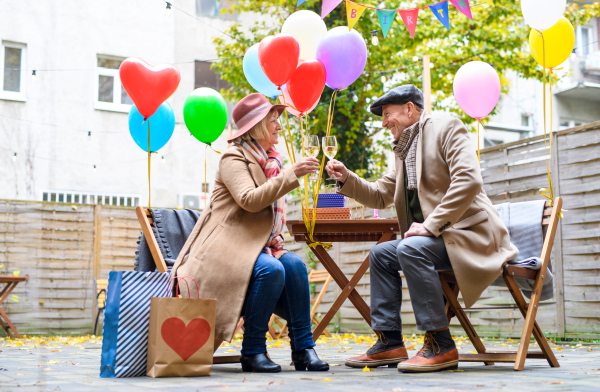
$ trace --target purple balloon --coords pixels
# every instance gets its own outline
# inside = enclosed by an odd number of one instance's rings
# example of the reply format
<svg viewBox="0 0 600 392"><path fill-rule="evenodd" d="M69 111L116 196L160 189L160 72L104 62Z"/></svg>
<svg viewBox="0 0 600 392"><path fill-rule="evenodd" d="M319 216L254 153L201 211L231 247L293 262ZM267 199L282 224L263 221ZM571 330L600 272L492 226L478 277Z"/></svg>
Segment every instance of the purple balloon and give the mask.
<svg viewBox="0 0 600 392"><path fill-rule="evenodd" d="M348 27L344 26L339 26L328 31L319 43L317 50L317 59L324 64L326 71L326 85L335 90L340 90L344 89L356 81L363 71L367 60L367 48L363 38L356 30L348 31Z"/></svg>

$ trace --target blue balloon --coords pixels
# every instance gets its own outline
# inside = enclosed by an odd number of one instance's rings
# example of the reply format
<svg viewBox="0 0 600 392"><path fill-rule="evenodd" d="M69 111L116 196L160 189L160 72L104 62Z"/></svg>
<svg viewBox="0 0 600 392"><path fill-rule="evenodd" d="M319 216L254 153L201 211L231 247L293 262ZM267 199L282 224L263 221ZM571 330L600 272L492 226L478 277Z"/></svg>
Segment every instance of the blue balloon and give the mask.
<svg viewBox="0 0 600 392"><path fill-rule="evenodd" d="M259 44L256 44L249 48L244 57L243 62L243 71L247 80L255 90L268 97L275 98L281 94L276 85L271 82L262 69L259 61L258 50Z"/></svg>
<svg viewBox="0 0 600 392"><path fill-rule="evenodd" d="M159 107L155 113L148 119L150 127L150 151L155 152L164 146L170 139L174 131L175 125L175 118L173 110L170 104L165 101ZM129 114L129 129L132 137L136 144L144 151L148 152L148 122L144 122L144 117L140 114L135 105L133 105Z"/></svg>

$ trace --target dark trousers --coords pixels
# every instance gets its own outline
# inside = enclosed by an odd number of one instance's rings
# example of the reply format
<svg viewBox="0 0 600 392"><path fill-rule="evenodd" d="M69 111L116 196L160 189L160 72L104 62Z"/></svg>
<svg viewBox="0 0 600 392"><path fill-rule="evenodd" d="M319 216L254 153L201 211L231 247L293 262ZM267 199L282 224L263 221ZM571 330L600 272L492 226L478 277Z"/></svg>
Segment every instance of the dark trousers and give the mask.
<svg viewBox="0 0 600 392"><path fill-rule="evenodd" d="M310 309L310 293L307 270L305 265L300 257L288 251L279 259L262 252L255 263L244 303L242 314L245 318L244 325L244 335L241 352L245 355L257 354L266 352L266 334L268 330L268 322L279 300L283 308L288 325L291 348L295 351L314 347L311 330Z"/></svg>
<svg viewBox="0 0 600 392"><path fill-rule="evenodd" d="M402 240L390 241L376 245L371 251L369 256L370 264L371 306L372 328L379 331L401 331L402 280L398 271L403 271L406 279L418 330L429 331L448 326L442 289L437 271L452 269L442 237L413 236Z"/></svg>

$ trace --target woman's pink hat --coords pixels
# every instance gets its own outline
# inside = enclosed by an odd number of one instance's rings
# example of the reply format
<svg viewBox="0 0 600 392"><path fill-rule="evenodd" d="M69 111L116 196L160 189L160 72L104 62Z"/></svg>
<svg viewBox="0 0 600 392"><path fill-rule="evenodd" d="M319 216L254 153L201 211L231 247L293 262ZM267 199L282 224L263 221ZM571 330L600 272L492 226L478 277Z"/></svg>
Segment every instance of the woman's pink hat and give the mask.
<svg viewBox="0 0 600 392"><path fill-rule="evenodd" d="M228 141L229 144L235 139L245 134L246 133L267 116L271 109L276 109L279 115L284 111L287 105L278 104L274 105L269 102L261 93L254 93L245 97L237 103L232 112L232 116L238 130Z"/></svg>

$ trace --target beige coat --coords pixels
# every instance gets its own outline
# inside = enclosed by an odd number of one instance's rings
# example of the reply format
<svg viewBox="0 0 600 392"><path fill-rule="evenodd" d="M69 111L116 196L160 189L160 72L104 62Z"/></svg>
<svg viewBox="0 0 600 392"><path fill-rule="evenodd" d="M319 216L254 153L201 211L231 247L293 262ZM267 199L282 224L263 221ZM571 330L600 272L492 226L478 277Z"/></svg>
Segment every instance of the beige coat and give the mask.
<svg viewBox="0 0 600 392"><path fill-rule="evenodd" d="M418 194L424 218L424 226L435 236L442 236L466 306L471 307L485 290L501 273L503 264L518 255L518 250L510 241L508 232L499 215L482 188L483 182L476 153L463 123L456 119L422 116L416 158ZM406 215L403 162L396 157L395 170L375 182L369 183L352 172L339 192L371 208L383 209L393 204L396 209L402 234L408 229Z"/></svg>
<svg viewBox="0 0 600 392"><path fill-rule="evenodd" d="M173 276L192 276L198 281L200 298L216 299L216 315L215 338L224 341L231 341L240 316L253 267L272 230L274 217L272 205L275 201L299 186L295 173L291 167L282 171L279 176L268 181L261 167L252 155L246 149L234 144L222 156L216 176L215 188L209 205L203 212L178 257L172 271ZM190 297L197 299L195 286ZM187 289L183 289L181 294L187 297Z"/></svg>

